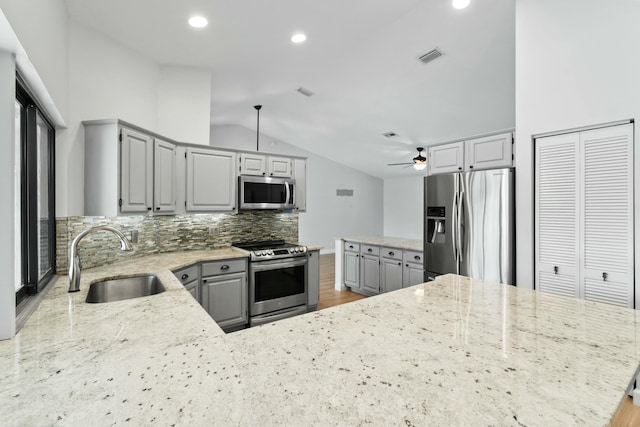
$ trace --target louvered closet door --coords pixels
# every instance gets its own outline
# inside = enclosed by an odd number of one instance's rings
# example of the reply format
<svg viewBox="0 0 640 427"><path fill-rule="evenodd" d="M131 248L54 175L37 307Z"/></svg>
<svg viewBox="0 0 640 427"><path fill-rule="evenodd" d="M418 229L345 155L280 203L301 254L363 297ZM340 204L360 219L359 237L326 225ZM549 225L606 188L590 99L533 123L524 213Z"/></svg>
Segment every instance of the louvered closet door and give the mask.
<svg viewBox="0 0 640 427"><path fill-rule="evenodd" d="M582 152L583 175L581 193L583 197L583 226L584 256L582 266L582 297L589 300L633 307L633 271L634 267L633 242L633 132L632 124L581 132L580 141Z"/></svg>
<svg viewBox="0 0 640 427"><path fill-rule="evenodd" d="M579 266L578 257L579 252L578 211L579 204L578 193L578 146L579 138L578 134L569 134L536 139L535 149L536 153L535 194L536 219L535 223L536 231L536 281L535 286L537 290L575 297L579 296L578 283Z"/></svg>

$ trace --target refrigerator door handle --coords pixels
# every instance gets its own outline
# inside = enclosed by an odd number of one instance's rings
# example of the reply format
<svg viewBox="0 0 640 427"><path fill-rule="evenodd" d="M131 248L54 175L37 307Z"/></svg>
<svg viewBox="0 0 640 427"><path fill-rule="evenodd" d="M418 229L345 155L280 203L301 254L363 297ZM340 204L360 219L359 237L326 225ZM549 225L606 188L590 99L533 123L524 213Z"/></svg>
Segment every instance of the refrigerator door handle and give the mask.
<svg viewBox="0 0 640 427"><path fill-rule="evenodd" d="M457 219L458 211L458 194L457 190L454 194L452 208L451 233L452 233L451 237L453 253L454 258L457 263L458 260L457 238L458 224L458 217Z"/></svg>
<svg viewBox="0 0 640 427"><path fill-rule="evenodd" d="M457 240L456 246L458 253L458 259L461 260L463 259L463 245L464 239L463 235L464 231L463 224L464 207L463 209L464 199L464 192L461 192L458 198L458 202L457 223L457 234L456 232Z"/></svg>

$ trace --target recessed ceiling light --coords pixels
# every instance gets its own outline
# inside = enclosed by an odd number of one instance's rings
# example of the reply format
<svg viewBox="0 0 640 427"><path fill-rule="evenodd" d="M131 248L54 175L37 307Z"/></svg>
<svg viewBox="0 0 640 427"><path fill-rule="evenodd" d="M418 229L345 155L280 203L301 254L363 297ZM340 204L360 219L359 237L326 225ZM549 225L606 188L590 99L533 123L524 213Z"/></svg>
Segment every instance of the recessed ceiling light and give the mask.
<svg viewBox="0 0 640 427"><path fill-rule="evenodd" d="M467 7L470 3L470 0L453 0L452 3L453 7L457 9L463 9Z"/></svg>
<svg viewBox="0 0 640 427"><path fill-rule="evenodd" d="M209 21L205 18L201 16L192 16L188 21L189 25L195 28L203 28L207 26Z"/></svg>
<svg viewBox="0 0 640 427"><path fill-rule="evenodd" d="M301 43L305 41L306 39L306 35L302 33L296 33L298 34L294 34L291 38L291 41L294 43Z"/></svg>

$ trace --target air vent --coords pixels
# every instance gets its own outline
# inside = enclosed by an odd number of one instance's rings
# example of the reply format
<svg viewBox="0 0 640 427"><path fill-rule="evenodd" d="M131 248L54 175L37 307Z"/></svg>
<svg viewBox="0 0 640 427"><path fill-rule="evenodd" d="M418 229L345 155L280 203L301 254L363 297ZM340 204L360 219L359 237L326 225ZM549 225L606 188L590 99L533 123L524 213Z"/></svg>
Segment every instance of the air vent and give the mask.
<svg viewBox="0 0 640 427"><path fill-rule="evenodd" d="M336 196L340 196L353 197L354 190L352 189L337 189L336 192Z"/></svg>
<svg viewBox="0 0 640 427"><path fill-rule="evenodd" d="M437 48L426 53L418 58L421 62L426 63L427 63L443 55L442 54Z"/></svg>
<svg viewBox="0 0 640 427"><path fill-rule="evenodd" d="M310 97L314 95L314 92L311 91L303 87L299 87L296 91L301 94L305 96Z"/></svg>
<svg viewBox="0 0 640 427"><path fill-rule="evenodd" d="M388 138L390 137L394 137L398 135L395 132L391 131L389 132L383 133L382 135Z"/></svg>

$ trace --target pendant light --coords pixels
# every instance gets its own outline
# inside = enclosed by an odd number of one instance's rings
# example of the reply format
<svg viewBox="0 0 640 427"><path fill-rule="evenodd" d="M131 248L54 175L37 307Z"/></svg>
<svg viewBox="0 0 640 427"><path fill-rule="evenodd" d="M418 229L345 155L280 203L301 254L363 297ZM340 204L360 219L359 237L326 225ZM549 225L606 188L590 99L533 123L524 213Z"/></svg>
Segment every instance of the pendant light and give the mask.
<svg viewBox="0 0 640 427"><path fill-rule="evenodd" d="M417 149L418 152L418 156L414 157L413 160L413 166L416 170L421 171L425 169L427 165L426 164L426 160L427 160L423 155L422 157L422 152L425 148L419 147Z"/></svg>
<svg viewBox="0 0 640 427"><path fill-rule="evenodd" d="M260 110L262 107L262 105L255 105L254 108L256 109L257 113L257 126L256 145L256 151L259 151L259 134L260 114Z"/></svg>

